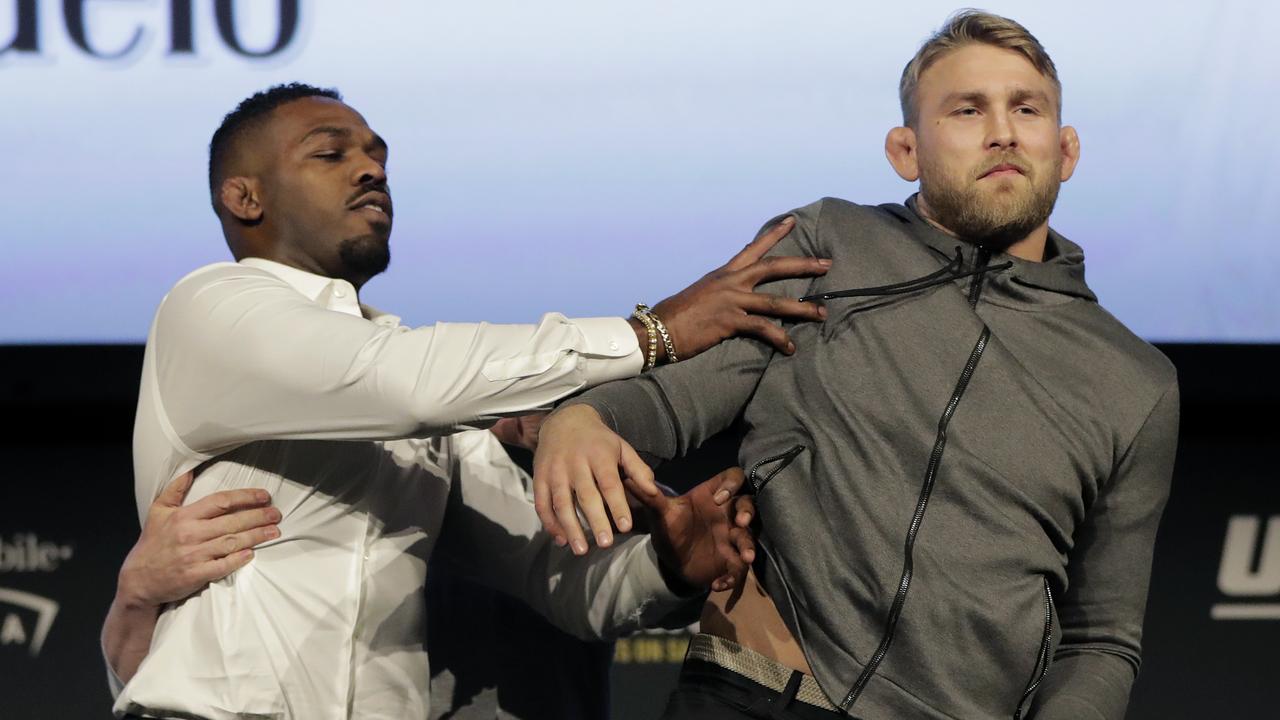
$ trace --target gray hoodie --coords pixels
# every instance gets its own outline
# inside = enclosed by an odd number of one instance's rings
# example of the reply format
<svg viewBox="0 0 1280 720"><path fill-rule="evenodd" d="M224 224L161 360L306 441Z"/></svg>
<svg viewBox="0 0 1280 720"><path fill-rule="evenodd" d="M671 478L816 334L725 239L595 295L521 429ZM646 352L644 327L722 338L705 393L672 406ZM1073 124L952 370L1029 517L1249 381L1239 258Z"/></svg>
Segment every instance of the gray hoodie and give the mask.
<svg viewBox="0 0 1280 720"><path fill-rule="evenodd" d="M762 289L794 297L857 290L825 301L829 319L788 328L799 350L788 358L751 339L732 340L699 356L634 379L602 385L575 401L591 404L635 449L656 459L681 456L741 418L745 433L739 457L755 492L762 524L757 572L803 650L819 684L834 703L859 718L1011 718L1122 718L1140 659L1140 642L1155 533L1170 485L1178 422L1178 390L1172 364L1103 309L1085 283L1082 249L1051 230L1042 264L984 251L935 229L908 205L863 206L828 198L794 212L797 225L774 253L831 257L834 267L823 278L780 281Z"/></svg>

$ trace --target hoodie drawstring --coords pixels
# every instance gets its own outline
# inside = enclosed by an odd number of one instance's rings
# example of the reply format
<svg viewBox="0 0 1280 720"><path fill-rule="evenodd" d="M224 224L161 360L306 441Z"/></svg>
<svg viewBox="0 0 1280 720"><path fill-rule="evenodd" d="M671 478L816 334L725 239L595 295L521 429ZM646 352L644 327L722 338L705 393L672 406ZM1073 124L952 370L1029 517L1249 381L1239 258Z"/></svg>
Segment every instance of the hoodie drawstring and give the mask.
<svg viewBox="0 0 1280 720"><path fill-rule="evenodd" d="M801 297L802 302L822 301L839 298L884 296L911 293L967 277L1005 270L1013 266L1012 261L990 266L986 265L969 271L961 271L963 264L962 248L956 247L956 255L947 265L932 273L913 279L888 285L860 288L829 292Z"/></svg>

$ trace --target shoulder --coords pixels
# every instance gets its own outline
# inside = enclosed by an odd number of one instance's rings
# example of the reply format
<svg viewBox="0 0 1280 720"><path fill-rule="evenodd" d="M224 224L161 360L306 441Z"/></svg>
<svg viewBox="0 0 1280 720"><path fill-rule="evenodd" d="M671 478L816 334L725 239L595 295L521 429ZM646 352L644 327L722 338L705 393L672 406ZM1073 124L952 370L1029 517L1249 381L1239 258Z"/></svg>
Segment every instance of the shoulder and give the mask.
<svg viewBox="0 0 1280 720"><path fill-rule="evenodd" d="M1097 302L1075 303L1086 315L1086 319L1093 332L1110 351L1110 365L1124 377L1126 382L1146 390L1148 394L1154 395L1152 403L1178 382L1175 366L1159 349L1139 336Z"/></svg>
<svg viewBox="0 0 1280 720"><path fill-rule="evenodd" d="M1136 334L1095 301L1076 300L1067 306L1078 322L1078 346L1072 354L1080 360L1087 375L1091 394L1098 409L1112 416L1118 449L1128 447L1144 428L1158 428L1160 433L1176 436L1180 401L1176 367L1159 349Z"/></svg>
<svg viewBox="0 0 1280 720"><path fill-rule="evenodd" d="M193 293L205 288L239 280L253 282L270 281L287 286L285 282L267 270L239 263L223 261L209 264L191 271L176 282L168 295Z"/></svg>
<svg viewBox="0 0 1280 720"><path fill-rule="evenodd" d="M297 295L300 300L304 297L282 279L266 270L234 262L217 262L195 269L177 281L161 302L157 315L169 315L207 306L211 303L217 303L246 292L278 290Z"/></svg>
<svg viewBox="0 0 1280 720"><path fill-rule="evenodd" d="M776 254L797 254L829 256L837 245L847 245L852 237L880 237L898 228L905 232L909 222L906 207L889 205L865 205L834 197L825 197L777 216L765 224L764 230L789 216L795 217L796 226L785 242L779 244ZM902 214L892 212L896 206Z"/></svg>
<svg viewBox="0 0 1280 720"><path fill-rule="evenodd" d="M813 218L817 235L830 244L834 240L847 247L851 245L859 246L869 242L900 244L902 240L913 238L920 230L921 219L904 205L893 203L874 205L860 204L837 198L827 197L805 207Z"/></svg>
<svg viewBox="0 0 1280 720"><path fill-rule="evenodd" d="M860 226L869 227L892 227L909 224L910 220L909 212L904 206L891 204L879 205L865 205L834 197L824 197L816 201L796 209L791 212L799 221L807 223L816 228L823 229L830 227Z"/></svg>
<svg viewBox="0 0 1280 720"><path fill-rule="evenodd" d="M279 315L290 308L313 304L304 295L284 280L266 270L231 262L220 262L204 266L187 274L176 283L160 302L153 321L151 341L166 347L192 344L201 347L216 346L227 332L232 330L247 331L260 325L259 319Z"/></svg>

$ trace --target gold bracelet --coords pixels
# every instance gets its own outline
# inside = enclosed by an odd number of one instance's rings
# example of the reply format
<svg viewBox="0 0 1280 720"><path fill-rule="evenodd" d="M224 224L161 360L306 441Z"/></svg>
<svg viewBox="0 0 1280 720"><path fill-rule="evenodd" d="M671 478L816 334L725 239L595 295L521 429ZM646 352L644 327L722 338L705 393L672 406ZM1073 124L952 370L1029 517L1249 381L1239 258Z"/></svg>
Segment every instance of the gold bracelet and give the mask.
<svg viewBox="0 0 1280 720"><path fill-rule="evenodd" d="M647 372L655 367L657 359L657 345L658 335L653 316L647 305L640 303L635 306L633 316L643 324L646 329L648 345L646 362L643 371Z"/></svg>
<svg viewBox="0 0 1280 720"><path fill-rule="evenodd" d="M653 322L661 339L665 349L668 363L677 363L678 359L676 355L673 340L665 325L656 314L650 311L649 315Z"/></svg>

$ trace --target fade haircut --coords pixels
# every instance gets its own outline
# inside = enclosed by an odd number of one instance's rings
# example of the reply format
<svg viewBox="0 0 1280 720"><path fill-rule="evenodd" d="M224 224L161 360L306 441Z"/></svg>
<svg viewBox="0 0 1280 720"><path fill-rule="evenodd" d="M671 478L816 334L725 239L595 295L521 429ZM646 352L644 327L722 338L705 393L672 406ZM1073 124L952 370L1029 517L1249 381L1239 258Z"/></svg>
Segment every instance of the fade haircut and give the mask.
<svg viewBox="0 0 1280 720"><path fill-rule="evenodd" d="M904 125L914 128L918 120L919 109L916 104L916 94L920 78L924 71L948 53L971 44L984 44L1017 52L1027 59L1041 75L1050 80L1055 90L1055 109L1061 119L1062 97L1061 86L1054 63L1038 40L1022 25L1010 19L980 10L964 9L953 14L942 27L925 42L904 69L899 86L899 93Z"/></svg>
<svg viewBox="0 0 1280 720"><path fill-rule="evenodd" d="M301 83L294 82L274 86L256 93L239 103L237 107L225 116L221 124L213 134L209 147L208 177L212 203L215 214L220 214L221 204L219 198L221 185L226 175L226 169L234 155L237 143L262 124L276 108L291 101L311 97L321 97L341 101L343 96L335 89L324 89Z"/></svg>

